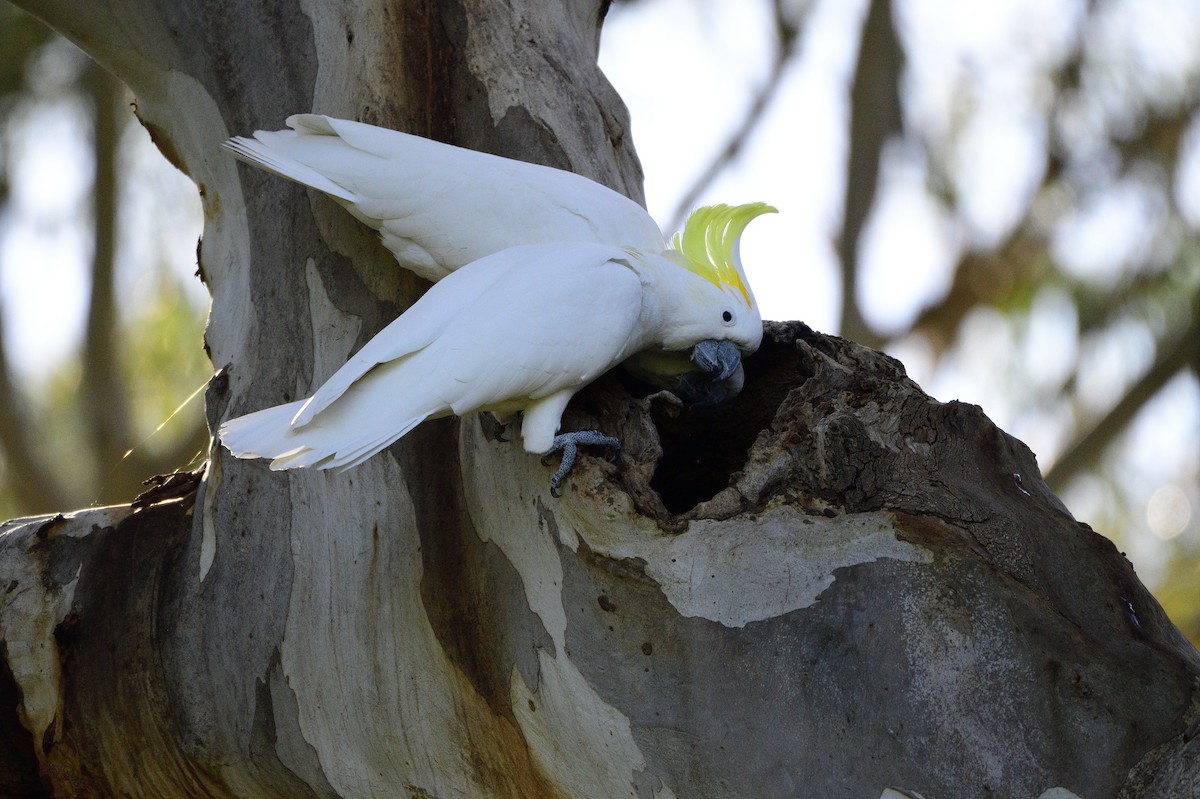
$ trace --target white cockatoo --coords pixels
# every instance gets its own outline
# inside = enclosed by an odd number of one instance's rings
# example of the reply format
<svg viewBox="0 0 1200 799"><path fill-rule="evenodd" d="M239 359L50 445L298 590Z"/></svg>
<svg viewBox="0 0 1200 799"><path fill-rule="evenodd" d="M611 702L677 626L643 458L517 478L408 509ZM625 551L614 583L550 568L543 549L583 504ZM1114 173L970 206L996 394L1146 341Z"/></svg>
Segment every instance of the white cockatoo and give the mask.
<svg viewBox="0 0 1200 799"><path fill-rule="evenodd" d="M459 267L440 280L403 314L374 337L308 399L262 410L225 422L218 433L226 447L239 458L271 458L271 468L350 468L385 448L426 419L484 411L508 414L523 412L521 432L525 449L538 455L563 450L563 462L550 483L555 493L571 467L578 444L618 446L618 441L591 430L556 435L569 398L594 379L636 353L687 358L718 381L729 379L740 366L740 357L758 349L763 323L739 262L738 241L750 219L775 209L759 204L705 207L693 212L671 247L654 245L649 251L588 240L513 245Z"/></svg>
<svg viewBox="0 0 1200 799"><path fill-rule="evenodd" d="M642 254L662 253L670 248L661 230L641 205L598 183L567 171L491 155L375 126L310 113L287 118L288 131L257 131L252 138L236 137L225 143L241 160L325 193L374 230L401 265L434 283L468 263L516 245L558 242L592 242L624 248ZM739 392L743 376L740 365L724 379L716 380L681 353L635 353L625 365L636 377L671 390L692 406L714 405Z"/></svg>

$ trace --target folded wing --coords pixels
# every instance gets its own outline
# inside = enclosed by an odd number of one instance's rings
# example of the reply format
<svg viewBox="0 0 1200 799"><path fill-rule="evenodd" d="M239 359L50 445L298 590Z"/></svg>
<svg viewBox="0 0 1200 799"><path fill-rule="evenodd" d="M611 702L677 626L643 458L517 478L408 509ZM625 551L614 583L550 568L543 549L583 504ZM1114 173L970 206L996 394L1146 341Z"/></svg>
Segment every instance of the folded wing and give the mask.
<svg viewBox="0 0 1200 799"><path fill-rule="evenodd" d="M642 287L621 249L591 244L550 244L515 247L468 265L432 288L407 312L372 339L309 400L271 408L225 422L220 431L221 439L236 456L272 458L272 468L346 468L356 465L397 440L426 419L487 409L522 410L551 395L569 396L641 346L638 322L642 308Z"/></svg>
<svg viewBox="0 0 1200 799"><path fill-rule="evenodd" d="M289 131L257 132L253 138L233 138L225 145L241 159L274 173L327 193L357 218L379 231L384 243L402 265L433 281L486 255L521 244L576 241L602 243L656 253L667 246L660 230L643 208L623 195L574 173L486 154L375 126L311 114L288 117Z"/></svg>

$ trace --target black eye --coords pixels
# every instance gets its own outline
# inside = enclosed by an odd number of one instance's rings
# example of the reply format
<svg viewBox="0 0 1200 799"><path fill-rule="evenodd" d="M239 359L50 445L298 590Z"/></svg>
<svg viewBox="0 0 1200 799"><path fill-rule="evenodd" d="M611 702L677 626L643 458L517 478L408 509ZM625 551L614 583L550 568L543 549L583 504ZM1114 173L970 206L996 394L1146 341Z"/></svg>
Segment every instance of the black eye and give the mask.
<svg viewBox="0 0 1200 799"><path fill-rule="evenodd" d="M733 314L727 310L722 313L722 318L725 323L729 323L733 321Z"/></svg>

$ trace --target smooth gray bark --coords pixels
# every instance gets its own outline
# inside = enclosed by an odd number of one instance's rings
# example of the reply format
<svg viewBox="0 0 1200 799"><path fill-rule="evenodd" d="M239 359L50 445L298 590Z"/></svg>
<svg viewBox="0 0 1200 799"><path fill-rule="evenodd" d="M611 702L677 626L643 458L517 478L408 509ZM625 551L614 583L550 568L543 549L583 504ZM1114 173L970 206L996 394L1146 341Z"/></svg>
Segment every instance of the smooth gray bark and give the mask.
<svg viewBox="0 0 1200 799"><path fill-rule="evenodd" d="M707 415L680 414L609 375L575 401L564 422L620 434L626 446L617 466L586 458L560 501L549 497L550 466L489 434L479 418L430 423L349 473L274 473L215 448L204 478L147 504L9 523L0 538L3 720L0 757L10 795L302 797L711 797L880 796L889 785L933 797L988 796L1182 796L1198 780L1192 734L1200 660L1111 545L1072 518L1042 483L1032 455L971 406L933 402L888 357L798 326L772 326L737 402ZM360 225L326 199L235 163L218 149L226 136L280 126L287 114L315 109L579 171L638 196L638 171L623 107L594 65L600 2L213 3L140 0L91 4L28 0L26 4L127 81L159 146L199 184L207 213L201 265L214 302L206 340L217 373L207 395L209 422L305 395L423 290Z"/></svg>

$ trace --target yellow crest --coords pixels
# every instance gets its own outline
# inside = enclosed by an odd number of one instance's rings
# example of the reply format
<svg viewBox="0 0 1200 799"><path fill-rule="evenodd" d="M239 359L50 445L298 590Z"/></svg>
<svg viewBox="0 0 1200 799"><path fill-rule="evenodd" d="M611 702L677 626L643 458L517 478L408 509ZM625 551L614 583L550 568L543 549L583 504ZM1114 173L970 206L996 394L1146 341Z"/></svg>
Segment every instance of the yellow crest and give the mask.
<svg viewBox="0 0 1200 799"><path fill-rule="evenodd" d="M778 212L776 208L760 202L736 206L722 204L698 208L689 215L683 229L672 238L671 246L684 256L684 267L720 288L729 287L740 291L748 306L752 304L736 251L739 239L749 222L762 214Z"/></svg>

